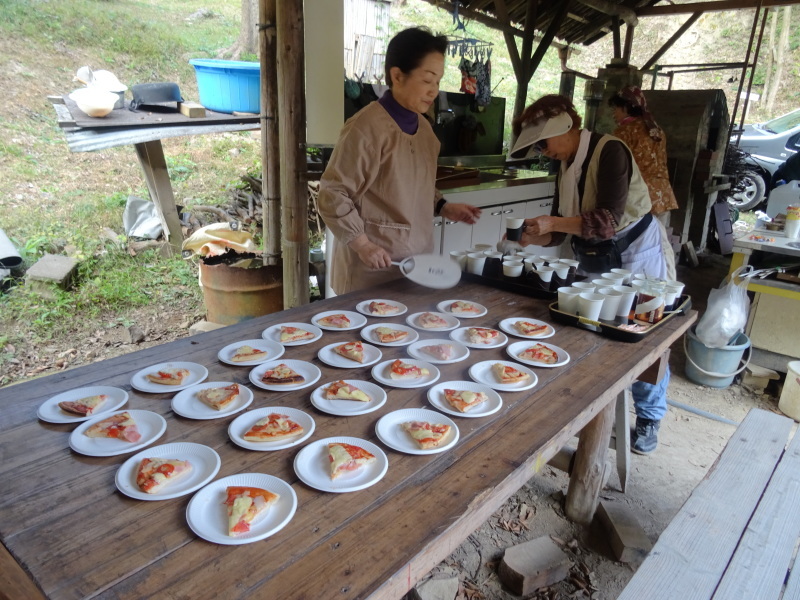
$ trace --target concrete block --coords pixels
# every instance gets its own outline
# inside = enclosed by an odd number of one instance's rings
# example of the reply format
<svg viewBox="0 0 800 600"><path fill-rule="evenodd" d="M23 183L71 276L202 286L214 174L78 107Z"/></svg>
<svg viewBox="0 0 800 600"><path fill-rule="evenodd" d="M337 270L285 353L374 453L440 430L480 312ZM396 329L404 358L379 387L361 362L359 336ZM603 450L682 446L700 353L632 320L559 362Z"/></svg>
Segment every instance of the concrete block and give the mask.
<svg viewBox="0 0 800 600"><path fill-rule="evenodd" d="M455 600L459 587L459 581L457 577L451 577L449 578L432 578L418 584L409 596L415 600Z"/></svg>
<svg viewBox="0 0 800 600"><path fill-rule="evenodd" d="M189 331L190 335L193 335L206 332L213 331L220 328L226 326L224 325L203 320L194 324L189 327Z"/></svg>
<svg viewBox="0 0 800 600"><path fill-rule="evenodd" d="M568 577L571 564L571 559L547 535L507 549L497 571L501 580L515 595L527 595L542 587L552 585Z"/></svg>
<svg viewBox="0 0 800 600"><path fill-rule="evenodd" d="M624 563L629 563L642 560L654 546L630 510L621 504L601 499L596 512L596 517L603 530L607 533L612 551L617 560Z"/></svg>
<svg viewBox="0 0 800 600"><path fill-rule="evenodd" d="M66 290L70 288L78 263L73 257L58 255L46 254L29 269L25 275L26 283L32 291L46 298L54 298L54 288L60 288Z"/></svg>

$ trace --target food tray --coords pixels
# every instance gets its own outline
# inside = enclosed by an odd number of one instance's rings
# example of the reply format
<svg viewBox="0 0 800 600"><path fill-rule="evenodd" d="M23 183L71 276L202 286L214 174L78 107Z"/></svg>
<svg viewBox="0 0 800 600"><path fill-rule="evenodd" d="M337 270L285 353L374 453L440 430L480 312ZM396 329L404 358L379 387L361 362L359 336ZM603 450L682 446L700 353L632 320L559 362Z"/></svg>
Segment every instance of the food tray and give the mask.
<svg viewBox="0 0 800 600"><path fill-rule="evenodd" d="M462 272L462 280L475 283L480 283L492 287L536 298L545 299L552 299L557 297L557 287L552 290L544 290L530 283L526 283L526 277L508 277L504 276L494 277L488 277L467 272ZM571 285L572 279L569 284L559 283L559 287L562 285ZM583 278L575 277L575 282Z"/></svg>
<svg viewBox="0 0 800 600"><path fill-rule="evenodd" d="M641 322L619 317L617 322L595 321L586 319L574 314L563 312L558 309L558 303L554 302L549 305L549 311L553 320L563 324L570 325L589 330L619 341L630 342L638 342L646 337L672 319L677 317L686 315L691 308L691 298L687 295L681 295L672 311L657 323L653 324L645 331L637 332L620 329L618 326L629 323L641 323Z"/></svg>

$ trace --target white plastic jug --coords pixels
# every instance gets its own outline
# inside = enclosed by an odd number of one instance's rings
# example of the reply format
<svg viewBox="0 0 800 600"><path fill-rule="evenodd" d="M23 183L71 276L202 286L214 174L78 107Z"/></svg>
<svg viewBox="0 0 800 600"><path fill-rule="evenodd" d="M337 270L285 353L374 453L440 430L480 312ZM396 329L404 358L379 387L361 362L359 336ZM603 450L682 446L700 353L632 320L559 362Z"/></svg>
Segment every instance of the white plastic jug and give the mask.
<svg viewBox="0 0 800 600"><path fill-rule="evenodd" d="M778 407L782 412L796 421L800 421L800 361L790 361L787 366L787 375L779 401Z"/></svg>
<svg viewBox="0 0 800 600"><path fill-rule="evenodd" d="M772 190L769 195L766 212L772 219L779 214L786 214L787 207L791 204L795 205L800 202L800 181L793 180Z"/></svg>

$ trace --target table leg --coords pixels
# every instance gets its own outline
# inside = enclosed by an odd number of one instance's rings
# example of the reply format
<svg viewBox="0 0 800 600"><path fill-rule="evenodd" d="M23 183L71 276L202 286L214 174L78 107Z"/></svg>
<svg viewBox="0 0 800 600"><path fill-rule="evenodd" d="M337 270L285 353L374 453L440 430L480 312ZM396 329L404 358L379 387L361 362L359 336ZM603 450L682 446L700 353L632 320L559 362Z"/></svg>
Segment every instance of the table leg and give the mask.
<svg viewBox="0 0 800 600"><path fill-rule="evenodd" d="M164 229L164 234L176 254L180 254L183 240L181 225L175 202L162 145L160 140L136 143L135 145L136 153L143 171L150 195L155 205Z"/></svg>
<svg viewBox="0 0 800 600"><path fill-rule="evenodd" d="M578 444L575 463L569 484L565 506L565 512L568 518L576 522L586 524L590 523L593 517L602 485L604 469L606 468L606 454L609 444L615 409L615 403L613 399L581 430Z"/></svg>
<svg viewBox="0 0 800 600"><path fill-rule="evenodd" d="M620 483L621 490L624 494L627 488L630 458L630 439L629 430L630 428L628 407L630 402L628 400L631 395L631 389L627 386L618 396L615 405L616 416L614 429L615 435L616 464Z"/></svg>

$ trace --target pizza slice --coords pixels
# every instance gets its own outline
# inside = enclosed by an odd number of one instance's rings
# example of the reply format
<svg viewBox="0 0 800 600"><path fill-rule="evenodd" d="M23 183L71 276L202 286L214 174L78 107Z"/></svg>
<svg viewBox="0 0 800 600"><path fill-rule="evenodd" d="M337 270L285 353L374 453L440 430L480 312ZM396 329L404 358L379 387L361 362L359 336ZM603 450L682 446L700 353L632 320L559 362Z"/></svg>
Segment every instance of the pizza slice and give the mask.
<svg viewBox="0 0 800 600"><path fill-rule="evenodd" d="M259 488L239 486L228 486L226 490L227 497L224 503L227 507L228 519L228 535L234 537L249 532L251 524L255 521L258 516L264 513L279 500L279 495Z"/></svg>
<svg viewBox="0 0 800 600"><path fill-rule="evenodd" d="M160 492L164 487L191 472L192 466L190 462L186 460L155 458L144 458L139 465L136 478L137 485L142 492L153 494Z"/></svg>
<svg viewBox="0 0 800 600"><path fill-rule="evenodd" d="M105 403L109 396L102 394L87 397L72 401L62 401L57 404L63 410L70 413L82 416L89 416L93 414Z"/></svg>
<svg viewBox="0 0 800 600"><path fill-rule="evenodd" d="M399 307L395 305L383 302L377 301L372 301L368 306L369 311L373 314L381 315L385 315L397 313L399 311Z"/></svg>
<svg viewBox="0 0 800 600"><path fill-rule="evenodd" d="M333 383L325 389L325 398L329 400L338 399L344 399L355 400L363 402L370 402L371 400L370 396L358 388L341 380Z"/></svg>
<svg viewBox="0 0 800 600"><path fill-rule="evenodd" d="M85 432L85 436L96 438L102 437L123 440L134 443L138 442L142 438L135 421L129 412L125 411L111 416L96 423L87 428Z"/></svg>
<svg viewBox="0 0 800 600"><path fill-rule="evenodd" d="M165 385L181 385L186 378L190 375L190 371L185 368L169 368L147 374L146 377L150 382Z"/></svg>
<svg viewBox="0 0 800 600"><path fill-rule="evenodd" d="M425 312L418 316L418 322L421 327L430 329L448 327L449 325L448 321L439 315L429 312Z"/></svg>
<svg viewBox="0 0 800 600"><path fill-rule="evenodd" d="M466 335L469 342L475 344L493 344L499 337L499 332L493 329L476 327L467 328Z"/></svg>
<svg viewBox="0 0 800 600"><path fill-rule="evenodd" d="M525 321L516 321L514 324L514 328L523 335L528 336L539 336L549 332L550 326L546 324L538 324Z"/></svg>
<svg viewBox="0 0 800 600"><path fill-rule="evenodd" d="M271 413L256 422L243 436L244 440L257 442L272 441L276 441L302 434L305 430L300 424L292 420L286 415L275 413Z"/></svg>
<svg viewBox="0 0 800 600"><path fill-rule="evenodd" d="M418 421L401 423L401 427L411 436L421 449L430 449L438 447L447 436L451 429L451 425L441 424L433 424L428 422Z"/></svg>
<svg viewBox="0 0 800 600"><path fill-rule="evenodd" d="M330 474L332 481L345 473L355 471L376 460L375 456L363 448L342 442L328 443L328 455L330 466Z"/></svg>
<svg viewBox="0 0 800 600"><path fill-rule="evenodd" d="M475 392L467 390L461 390L445 389L444 392L447 402L454 408L462 412L467 412L476 406L488 400L488 396L482 392Z"/></svg>
<svg viewBox="0 0 800 600"><path fill-rule="evenodd" d="M548 364L554 364L558 362L559 358L557 353L549 347L539 343L526 349L521 353L518 356L523 359Z"/></svg>
<svg viewBox="0 0 800 600"><path fill-rule="evenodd" d="M390 378L398 380L413 379L417 379L429 375L429 370L412 364L406 363L397 358L392 364L390 368Z"/></svg>
<svg viewBox="0 0 800 600"><path fill-rule="evenodd" d="M238 384L234 383L224 387L214 387L201 390L197 392L198 398L207 405L217 410L221 410L228 407L238 396L240 392Z"/></svg>
<svg viewBox="0 0 800 600"><path fill-rule="evenodd" d="M342 356L360 363L364 363L364 353L363 344L359 341L346 343L335 347L334 346L333 351Z"/></svg>
<svg viewBox="0 0 800 600"><path fill-rule="evenodd" d="M291 326L281 326L280 333L280 343L293 342L312 339L316 336L313 333L303 329Z"/></svg>
<svg viewBox="0 0 800 600"><path fill-rule="evenodd" d="M352 325L349 319L345 314L333 314L318 319L317 323L324 326L340 328L348 328Z"/></svg>
<svg viewBox="0 0 800 600"><path fill-rule="evenodd" d="M501 363L496 363L492 365L492 371L499 382L503 384L511 384L516 383L530 379L530 375L519 370L509 365L505 365Z"/></svg>
<svg viewBox="0 0 800 600"><path fill-rule="evenodd" d="M454 349L452 345L448 344L437 344L439 345L424 346L419 349L439 360L450 360L454 355Z"/></svg>
<svg viewBox="0 0 800 600"><path fill-rule="evenodd" d="M248 345L243 345L235 350L234 354L231 356L230 360L234 362L246 362L261 359L267 357L268 353L267 351L255 348Z"/></svg>
<svg viewBox="0 0 800 600"><path fill-rule="evenodd" d="M400 341L408 336L408 332L407 331L392 329L384 326L375 328L374 333L379 342L384 343L391 343Z"/></svg>
<svg viewBox="0 0 800 600"><path fill-rule="evenodd" d="M481 309L474 304L469 302L459 300L452 303L449 307L450 312L457 314L477 314L481 312Z"/></svg>
<svg viewBox="0 0 800 600"><path fill-rule="evenodd" d="M305 378L285 364L282 363L271 369L267 369L261 377L261 381L268 384L277 385L293 385L301 383L305 381Z"/></svg>

